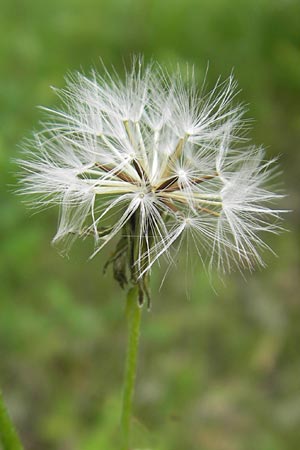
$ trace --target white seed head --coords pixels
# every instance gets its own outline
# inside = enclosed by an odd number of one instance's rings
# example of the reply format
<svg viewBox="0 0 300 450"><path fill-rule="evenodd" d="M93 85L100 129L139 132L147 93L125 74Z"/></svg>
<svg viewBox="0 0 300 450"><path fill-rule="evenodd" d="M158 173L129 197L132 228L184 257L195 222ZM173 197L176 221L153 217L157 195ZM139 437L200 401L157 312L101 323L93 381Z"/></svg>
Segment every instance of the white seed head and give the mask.
<svg viewBox="0 0 300 450"><path fill-rule="evenodd" d="M54 241L64 240L68 247L77 236L93 234L96 246L94 255L119 234L130 234L136 240L133 262L139 278L149 271L155 261L163 255L170 256L171 248L182 243L185 236L190 236L200 258L218 266L221 271L235 266L252 268L255 263L263 264L259 251L267 247L261 236L261 232L279 232L278 222L280 211L272 208L272 202L280 197L265 187L274 176L273 161L264 161L264 150L246 146L244 136L239 136L243 128L242 114L244 108L232 105L236 90L236 84L231 75L225 82L218 81L214 89L206 95L198 89L193 73L185 83L178 69L172 77L159 66L153 63L145 66L140 59L136 59L130 71L126 72L124 80L105 71L103 76L93 72L90 78L78 73L66 80L66 88L57 91L63 103L62 109L56 110L45 108L49 118L41 132L35 135L26 147L24 157L20 162L23 170L21 193L36 195L32 203L39 206L58 204L60 208L60 221Z"/></svg>

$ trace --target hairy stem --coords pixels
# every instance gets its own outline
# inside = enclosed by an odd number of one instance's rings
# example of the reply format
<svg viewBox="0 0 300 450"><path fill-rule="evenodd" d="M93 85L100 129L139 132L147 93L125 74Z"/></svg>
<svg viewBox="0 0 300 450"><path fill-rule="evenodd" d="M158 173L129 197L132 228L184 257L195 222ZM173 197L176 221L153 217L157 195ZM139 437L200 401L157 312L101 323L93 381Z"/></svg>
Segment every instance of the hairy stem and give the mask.
<svg viewBox="0 0 300 450"><path fill-rule="evenodd" d="M20 441L14 426L10 418L4 403L2 395L0 391L0 444L2 444L4 450L23 450L23 447Z"/></svg>
<svg viewBox="0 0 300 450"><path fill-rule="evenodd" d="M122 440L122 450L130 450L130 432L131 426L132 406L136 373L137 359L140 330L141 317L142 311L137 299L138 295L138 287L134 286L128 293L126 311L128 327L128 336L127 351L124 382L123 389L123 394L121 418Z"/></svg>

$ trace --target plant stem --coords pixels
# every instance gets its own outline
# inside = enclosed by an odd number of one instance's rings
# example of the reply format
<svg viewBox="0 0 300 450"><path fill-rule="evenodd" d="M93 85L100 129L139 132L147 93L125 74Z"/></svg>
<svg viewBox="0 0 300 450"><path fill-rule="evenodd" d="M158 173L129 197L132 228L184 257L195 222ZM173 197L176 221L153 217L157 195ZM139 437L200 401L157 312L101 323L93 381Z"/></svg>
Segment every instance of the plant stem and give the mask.
<svg viewBox="0 0 300 450"><path fill-rule="evenodd" d="M4 403L2 395L0 391L0 442L3 446L3 450L23 450L23 447L20 441L14 426L10 418Z"/></svg>
<svg viewBox="0 0 300 450"><path fill-rule="evenodd" d="M122 410L121 416L122 442L122 450L130 450L130 430L132 410L132 405L136 373L137 359L141 319L142 311L137 299L138 295L138 289L136 285L128 292L126 310L128 329L127 354L126 359L125 373L123 389Z"/></svg>

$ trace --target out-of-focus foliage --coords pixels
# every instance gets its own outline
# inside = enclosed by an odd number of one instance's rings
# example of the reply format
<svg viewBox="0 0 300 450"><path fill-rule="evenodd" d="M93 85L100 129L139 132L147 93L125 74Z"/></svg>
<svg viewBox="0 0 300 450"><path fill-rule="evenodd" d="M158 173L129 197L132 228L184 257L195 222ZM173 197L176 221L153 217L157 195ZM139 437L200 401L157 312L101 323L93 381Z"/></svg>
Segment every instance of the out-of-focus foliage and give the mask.
<svg viewBox="0 0 300 450"><path fill-rule="evenodd" d="M270 156L281 153L282 180L288 193L283 207L297 209L300 153L300 4L297 0L114 0L2 0L0 18L0 74L1 260L0 339L0 384L12 415L17 423L27 450L62 450L112 450L117 448L119 409L125 346L124 293L113 283L111 274L102 275L105 254L88 263L91 244L86 241L75 246L69 259L62 259L49 243L56 226L57 211L51 210L33 216L12 192L17 170L11 160L19 151L17 145L43 117L36 104L55 105L57 100L48 85L64 86L64 73L77 69L87 71L92 64L101 69L99 57L119 70L133 53L144 53L146 60L152 57L167 65L194 63L201 83L209 61L208 84L213 83L220 74L226 77L233 68L242 90L238 99L250 104L246 117L255 117L254 129L250 134L256 144L264 143ZM300 331L299 274L299 209L287 217L287 232L271 242L279 258L267 255L268 268L243 279L240 274L231 275L223 285L214 273L211 282L202 268L190 273L186 282L184 264L170 272L160 292L158 272L153 275L153 311L144 314L135 410L134 430L139 447L157 450L298 450L300 446L300 369L299 346Z"/></svg>

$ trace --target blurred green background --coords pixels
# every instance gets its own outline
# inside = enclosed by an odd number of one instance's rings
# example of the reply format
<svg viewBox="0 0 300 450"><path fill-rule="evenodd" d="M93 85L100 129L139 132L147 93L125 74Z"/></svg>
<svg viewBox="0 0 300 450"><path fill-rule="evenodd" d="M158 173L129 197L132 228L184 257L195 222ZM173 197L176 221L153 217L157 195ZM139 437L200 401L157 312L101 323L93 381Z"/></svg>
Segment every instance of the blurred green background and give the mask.
<svg viewBox="0 0 300 450"><path fill-rule="evenodd" d="M255 118L250 136L256 144L265 144L269 156L281 154L282 181L288 196L282 204L296 211L286 216L288 232L270 241L278 256L266 255L267 269L242 278L238 273L228 276L224 284L213 274L213 287L202 268L190 274L188 282L184 283L183 266L170 273L161 291L157 274L153 278L153 309L144 314L134 420L135 448L162 450L298 450L300 446L300 392L299 211L299 207L300 116L300 0L69 0L2 0L0 10L0 145L1 191L0 227L1 232L0 367L0 384L10 411L20 431L27 450L114 450L118 431L119 406L125 347L124 293L115 284L110 273L104 276L102 270L107 252L88 263L91 245L85 241L76 245L69 259L63 259L49 243L56 229L57 211L52 209L34 216L13 193L17 170L10 159L19 154L18 143L38 126L42 115L35 105L55 106L58 102L48 85L63 86L65 73L74 70L88 70L92 64L100 67L99 57L119 70L133 53L144 53L146 60L152 57L167 65L194 63L200 80L209 61L208 80L212 84L220 74L225 77L233 70L242 90L238 99L250 105L246 116Z"/></svg>

